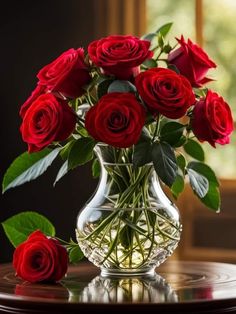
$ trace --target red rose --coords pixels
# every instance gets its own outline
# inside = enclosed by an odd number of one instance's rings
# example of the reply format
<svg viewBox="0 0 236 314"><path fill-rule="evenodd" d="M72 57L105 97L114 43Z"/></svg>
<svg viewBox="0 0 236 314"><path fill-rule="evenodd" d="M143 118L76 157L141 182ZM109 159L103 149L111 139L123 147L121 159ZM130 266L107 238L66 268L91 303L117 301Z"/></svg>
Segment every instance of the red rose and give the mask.
<svg viewBox="0 0 236 314"><path fill-rule="evenodd" d="M81 96L84 93L83 86L89 83L91 79L88 68L84 61L84 50L81 48L76 49L71 48L65 52L56 59L51 63L42 68L39 72L37 76L39 80L39 84L46 86L48 91L53 92L57 92L63 94L65 97L74 98Z"/></svg>
<svg viewBox="0 0 236 314"><path fill-rule="evenodd" d="M24 104L21 106L20 113L21 118L23 118L26 112L31 105L40 95L44 94L46 89L45 86L39 85L37 85L37 86L33 92L32 92L30 97L26 100Z"/></svg>
<svg viewBox="0 0 236 314"><path fill-rule="evenodd" d="M139 103L134 95L130 93L110 93L103 96L96 105L91 108L87 113L85 119L85 126L88 131L96 140L101 141L116 147L123 148L129 147L136 143L140 137L141 131L144 125L146 115L145 110L141 104Z"/></svg>
<svg viewBox="0 0 236 314"><path fill-rule="evenodd" d="M58 281L66 274L68 265L68 255L66 249L55 239L46 237L40 230L34 232L30 235L26 241L21 244L15 249L13 257L13 265L16 271L16 274L24 280L31 282L38 282L47 281L54 282Z"/></svg>
<svg viewBox="0 0 236 314"><path fill-rule="evenodd" d="M189 38L187 44L185 41L183 36L181 36L181 39L177 39L180 45L180 47L169 54L168 58L168 62L175 65L177 67L181 74L187 77L193 87L201 87L205 83L213 80L205 76L208 70L212 68L216 68L216 64L211 60L203 49L196 44L194 44Z"/></svg>
<svg viewBox="0 0 236 314"><path fill-rule="evenodd" d="M168 69L162 68L153 68L141 73L137 76L135 81L137 89L140 95L146 104L151 113L155 115L159 113L169 118L173 119L177 119L183 116L186 112L189 107L195 103L195 97L193 93L192 88L188 80L184 76L180 75L173 71Z"/></svg>
<svg viewBox="0 0 236 314"><path fill-rule="evenodd" d="M150 42L146 40L140 40L139 38L132 36L127 36L118 35L116 36L109 36L92 42L88 47L88 53L90 58L97 66L102 68L105 74L109 75L113 75L119 79L126 80L131 78L139 73L139 65L143 63L147 59L152 57L153 53L149 50Z"/></svg>
<svg viewBox="0 0 236 314"><path fill-rule="evenodd" d="M54 141L61 141L66 139L73 131L75 127L76 121L76 115L68 105L67 102L61 99L57 99L53 94L49 93L40 96L33 102L26 112L24 116L22 124L20 128L22 135L23 140L28 144L28 152L34 152L39 151Z"/></svg>
<svg viewBox="0 0 236 314"><path fill-rule="evenodd" d="M210 90L209 89L206 98L199 101L196 104L193 111L192 128L194 133L200 141L208 141L214 148L216 143L223 145L228 144L230 140L229 136L232 132L234 127L233 124L233 120L231 110L228 104L224 100L223 98L216 93Z"/></svg>

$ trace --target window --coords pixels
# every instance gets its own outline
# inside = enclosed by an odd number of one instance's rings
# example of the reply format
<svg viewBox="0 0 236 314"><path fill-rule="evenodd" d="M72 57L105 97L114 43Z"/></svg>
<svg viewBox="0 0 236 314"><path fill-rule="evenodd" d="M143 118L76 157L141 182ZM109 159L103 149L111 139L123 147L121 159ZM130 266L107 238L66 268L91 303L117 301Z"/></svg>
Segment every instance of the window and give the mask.
<svg viewBox="0 0 236 314"><path fill-rule="evenodd" d="M212 59L217 63L218 67L216 70L209 71L209 76L213 78L219 78L219 80L208 84L207 87L215 90L222 95L229 104L233 112L234 118L236 118L236 92L234 87L236 79L236 30L235 26L236 4L236 0L188 0L167 0L163 1L159 0L146 0L147 10L147 32L153 32L161 25L168 22L174 22L172 30L170 34L170 42L173 43L173 37L180 37L181 33L186 38L190 37L194 41L200 40L199 29L202 30L203 39L202 43L204 48ZM217 144L217 155L207 142L203 145L206 153L206 162L210 164L219 177L230 178L236 178L236 168L235 164L236 156L236 131L231 138L231 145L223 146ZM196 10L196 3L200 8L200 10ZM201 19L201 8L203 13L203 19ZM196 31L196 24L198 27L198 34ZM194 20L196 16L198 23Z"/></svg>

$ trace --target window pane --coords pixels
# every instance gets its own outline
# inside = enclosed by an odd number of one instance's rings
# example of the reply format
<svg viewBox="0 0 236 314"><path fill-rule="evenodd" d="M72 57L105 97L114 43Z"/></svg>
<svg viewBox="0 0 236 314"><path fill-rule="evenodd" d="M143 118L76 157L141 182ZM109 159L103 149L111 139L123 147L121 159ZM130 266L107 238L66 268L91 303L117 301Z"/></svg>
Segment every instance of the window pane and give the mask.
<svg viewBox="0 0 236 314"><path fill-rule="evenodd" d="M236 116L236 93L235 89L236 75L236 30L235 26L236 6L236 0L204 0L204 12L209 12L209 14L205 14L204 25L204 48L218 65L217 69L211 72L210 71L211 77L218 79L206 86L216 91L223 96L230 106L233 112L234 120ZM212 165L220 177L236 177L236 135L235 132L231 138L231 144L224 146L217 145L217 149L211 149L205 145L207 152L207 157L208 163Z"/></svg>
<svg viewBox="0 0 236 314"><path fill-rule="evenodd" d="M234 86L236 81L236 29L235 25L236 7L236 0L203 0L204 24L203 26L204 48L210 56L218 65L217 69L209 71L208 76L218 80L206 85L207 87L216 91L224 97L232 109L235 120L236 116L236 90ZM169 38L171 43L175 42L174 37L180 37L181 33L186 38L190 38L195 42L195 0L164 0L147 0L147 32L152 32L165 23L170 22L174 22ZM216 149L212 148L208 143L203 144L206 155L206 161L215 171L219 177L230 178L236 178L236 136L235 132L231 138L231 144L225 146L217 145Z"/></svg>
<svg viewBox="0 0 236 314"><path fill-rule="evenodd" d="M147 0L147 31L150 32L156 31L158 27L166 23L170 22L174 23L169 37L171 42L175 42L175 37L180 37L181 34L185 35L185 37L191 37L194 41L195 37L195 32L194 28L195 26L194 22L195 10L195 0L163 0Z"/></svg>

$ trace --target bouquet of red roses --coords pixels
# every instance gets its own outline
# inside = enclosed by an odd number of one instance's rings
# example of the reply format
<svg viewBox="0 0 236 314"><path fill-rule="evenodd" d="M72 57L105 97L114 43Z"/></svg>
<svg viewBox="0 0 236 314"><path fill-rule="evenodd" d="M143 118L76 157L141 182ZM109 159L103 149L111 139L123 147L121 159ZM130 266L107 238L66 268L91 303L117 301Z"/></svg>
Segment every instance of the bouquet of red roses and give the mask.
<svg viewBox="0 0 236 314"><path fill-rule="evenodd" d="M35 89L19 110L22 121L20 129L23 141L28 144L28 151L16 158L6 172L3 182L3 191L18 186L43 174L56 158L62 159L62 165L55 180L55 184L69 171L76 167L92 161L93 174L97 175L99 169L94 149L98 143L107 145L111 148L116 162L133 164L136 168L152 163L159 178L171 191L175 199L183 191L186 176L194 193L206 206L216 211L220 209L219 183L213 170L204 161L204 152L201 143L206 141L215 149L217 144L224 145L229 143L233 127L233 119L229 105L218 93L205 87L206 83L213 80L206 76L208 71L216 66L203 49L189 39L177 38L177 43L174 48L165 40L172 23L170 23L163 26L154 33L148 34L140 38L129 35L113 35L91 42L86 51L82 48L68 50L37 73L38 83ZM143 195L139 192L134 201L133 181L123 182L124 188L120 188L120 195L114 207L121 208L128 208L140 203ZM122 171L114 176L116 183L122 178Z"/></svg>
<svg viewBox="0 0 236 314"><path fill-rule="evenodd" d="M132 36L110 36L91 42L86 52L81 48L68 50L51 63L42 68L37 75L38 83L35 89L20 109L22 120L20 129L23 139L28 145L28 151L17 158L8 169L3 180L3 191L34 179L43 173L56 157L61 158L64 162L55 181L57 181L70 170L95 158L93 150L96 143L102 142L116 148L132 150L131 161L138 167L149 162L153 163L159 177L172 191L175 197L183 190L185 174L189 176L191 186L194 192L206 206L218 210L220 206L217 180L212 170L204 162L204 152L200 142L207 141L214 149L217 143L223 145L229 143L229 137L233 130L233 121L230 107L222 97L215 92L206 88L204 84L212 80L206 76L208 70L217 66L201 48L190 40L186 41L182 35L177 41L178 47L174 48L164 41L170 28L171 23L163 26L158 31L139 38ZM80 109L85 103L88 109L85 115L79 115ZM194 159L187 163L184 154Z"/></svg>

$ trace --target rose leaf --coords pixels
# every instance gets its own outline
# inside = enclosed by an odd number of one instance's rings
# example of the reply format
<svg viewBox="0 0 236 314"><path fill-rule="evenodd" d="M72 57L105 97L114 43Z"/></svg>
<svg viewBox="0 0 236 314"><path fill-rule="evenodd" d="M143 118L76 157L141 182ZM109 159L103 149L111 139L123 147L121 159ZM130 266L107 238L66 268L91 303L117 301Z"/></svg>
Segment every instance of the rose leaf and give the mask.
<svg viewBox="0 0 236 314"><path fill-rule="evenodd" d="M186 153L195 159L199 160L200 161L204 161L205 157L204 151L203 149L199 143L191 139L188 139L188 141L183 147Z"/></svg>
<svg viewBox="0 0 236 314"><path fill-rule="evenodd" d="M139 142L134 146L133 161L134 166L139 167L140 167L152 161L151 153L152 149L152 146L150 141L143 141Z"/></svg>
<svg viewBox="0 0 236 314"><path fill-rule="evenodd" d="M79 246L80 245L78 245L70 247L69 252L69 259L70 263L75 264L77 264L84 256L84 255Z"/></svg>
<svg viewBox="0 0 236 314"><path fill-rule="evenodd" d="M175 180L177 175L178 166L177 166L175 154L173 149L169 144L164 142L162 143L155 142L153 145L152 150L152 158L155 170L157 174L160 178L167 186L171 187Z"/></svg>
<svg viewBox="0 0 236 314"><path fill-rule="evenodd" d="M185 126L183 124L176 122L169 122L165 124L164 124L160 132L160 137L161 141L163 141L167 142L171 145L175 145L180 139L182 137Z"/></svg>
<svg viewBox="0 0 236 314"><path fill-rule="evenodd" d="M209 183L206 177L200 174L194 170L190 168L187 168L187 170L189 177L190 184L193 190L201 199L205 197L208 191L209 187Z"/></svg>
<svg viewBox="0 0 236 314"><path fill-rule="evenodd" d="M183 192L184 188L184 180L182 176L178 174L176 177L176 178L172 186L171 185L171 189L172 195L173 195L175 199L177 199L179 195Z"/></svg>
<svg viewBox="0 0 236 314"><path fill-rule="evenodd" d="M29 154L27 151L15 159L6 172L4 176L3 181L2 187L3 193L7 190L14 187L21 185L27 182L35 179L44 173L47 169L52 163L59 153L61 148L57 148L53 150L47 148L41 151Z"/></svg>
<svg viewBox="0 0 236 314"><path fill-rule="evenodd" d="M55 229L53 225L47 218L42 215L36 212L28 211L27 212L23 212L15 215L9 218L2 223L3 228L6 235L14 247L16 247L27 239L28 236L33 232L37 230L41 230L44 234L51 237L55 236Z"/></svg>
<svg viewBox="0 0 236 314"><path fill-rule="evenodd" d="M68 158L68 169L72 169L78 166L86 163L92 159L93 157L93 151L94 147L96 144L95 140L89 137L84 137L86 138L81 138L74 142L74 143L70 150Z"/></svg>

